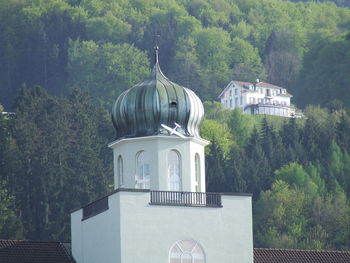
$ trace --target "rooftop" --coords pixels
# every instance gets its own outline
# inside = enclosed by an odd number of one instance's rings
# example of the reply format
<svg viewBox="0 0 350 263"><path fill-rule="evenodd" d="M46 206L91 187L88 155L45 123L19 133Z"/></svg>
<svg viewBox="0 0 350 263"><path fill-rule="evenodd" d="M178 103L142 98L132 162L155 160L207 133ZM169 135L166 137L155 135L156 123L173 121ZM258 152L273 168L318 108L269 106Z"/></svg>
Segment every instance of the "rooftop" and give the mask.
<svg viewBox="0 0 350 263"><path fill-rule="evenodd" d="M34 241L12 240L0 240L0 263L27 263L31 262L40 263L73 263L75 262L71 255L69 251L70 243L52 242Z"/></svg>
<svg viewBox="0 0 350 263"><path fill-rule="evenodd" d="M0 240L0 263L27 263L31 262L40 263L73 263L75 262L69 251L70 243L33 241L7 240ZM254 263L346 263L350 262L350 251L335 251L313 250L281 249L261 248L254 248Z"/></svg>
<svg viewBox="0 0 350 263"><path fill-rule="evenodd" d="M306 250L284 249L258 248L254 248L254 263L346 263L350 262L350 251L335 251L313 250Z"/></svg>

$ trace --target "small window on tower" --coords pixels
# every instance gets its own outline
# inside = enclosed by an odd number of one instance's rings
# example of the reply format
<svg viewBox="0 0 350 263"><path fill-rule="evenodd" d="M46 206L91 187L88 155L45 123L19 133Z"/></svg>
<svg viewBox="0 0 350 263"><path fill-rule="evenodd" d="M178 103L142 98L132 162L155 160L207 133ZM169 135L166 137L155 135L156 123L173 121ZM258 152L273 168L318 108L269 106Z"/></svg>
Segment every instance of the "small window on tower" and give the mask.
<svg viewBox="0 0 350 263"><path fill-rule="evenodd" d="M202 191L201 186L201 177L200 162L200 158L198 153L196 153L195 156L195 188L196 192L200 192Z"/></svg>
<svg viewBox="0 0 350 263"><path fill-rule="evenodd" d="M182 180L181 175L181 162L180 155L177 151L173 150L171 150L168 154L168 187L169 191L181 191L182 186L181 183Z"/></svg>
<svg viewBox="0 0 350 263"><path fill-rule="evenodd" d="M141 151L137 153L136 162L136 173L135 180L136 178L135 186L136 188L141 189L149 189L150 187L150 166L148 158L148 155L146 155L145 151Z"/></svg>
<svg viewBox="0 0 350 263"><path fill-rule="evenodd" d="M124 182L123 171L123 160L121 155L119 155L118 160L118 173L119 187L123 186Z"/></svg>

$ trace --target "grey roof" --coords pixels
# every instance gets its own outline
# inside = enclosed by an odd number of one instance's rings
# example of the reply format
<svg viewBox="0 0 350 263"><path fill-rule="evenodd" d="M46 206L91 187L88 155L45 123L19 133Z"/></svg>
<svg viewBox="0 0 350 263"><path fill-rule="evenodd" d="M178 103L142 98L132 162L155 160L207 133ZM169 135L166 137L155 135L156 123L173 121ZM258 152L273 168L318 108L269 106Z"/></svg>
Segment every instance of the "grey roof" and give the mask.
<svg viewBox="0 0 350 263"><path fill-rule="evenodd" d="M33 263L31 262L39 263L73 263L75 262L69 252L69 249L67 248L67 244L58 242L29 241L20 240L0 240L0 263Z"/></svg>
<svg viewBox="0 0 350 263"><path fill-rule="evenodd" d="M172 128L177 122L182 128L176 130L186 136L200 137L199 132L199 128L204 116L204 109L201 101L193 91L170 81L161 71L158 60L158 49L156 49L156 61L151 76L144 81L123 92L117 99L112 108L112 120L117 133L117 138L149 136L153 135L162 134L167 135L168 133L160 124L164 124Z"/></svg>
<svg viewBox="0 0 350 263"><path fill-rule="evenodd" d="M308 250L286 249L259 248L254 248L254 263L350 263L350 251L335 251L313 250Z"/></svg>

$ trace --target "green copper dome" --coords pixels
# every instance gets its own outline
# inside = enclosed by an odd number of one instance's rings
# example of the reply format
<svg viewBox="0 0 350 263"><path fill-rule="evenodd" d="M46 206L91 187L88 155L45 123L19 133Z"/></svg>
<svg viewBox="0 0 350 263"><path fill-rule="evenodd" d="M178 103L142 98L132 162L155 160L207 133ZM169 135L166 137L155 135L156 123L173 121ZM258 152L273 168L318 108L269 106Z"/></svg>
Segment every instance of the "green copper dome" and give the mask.
<svg viewBox="0 0 350 263"><path fill-rule="evenodd" d="M164 125L174 128L176 123L182 126L176 130L176 131L188 137L200 137L199 132L199 127L203 119L204 113L202 102L194 92L190 90L172 82L166 78L159 67L158 58L158 49L156 46L156 61L151 76L146 80L123 92L117 99L112 108L112 120L117 133L117 139L122 138L148 136L161 134L170 135L168 131L164 129Z"/></svg>

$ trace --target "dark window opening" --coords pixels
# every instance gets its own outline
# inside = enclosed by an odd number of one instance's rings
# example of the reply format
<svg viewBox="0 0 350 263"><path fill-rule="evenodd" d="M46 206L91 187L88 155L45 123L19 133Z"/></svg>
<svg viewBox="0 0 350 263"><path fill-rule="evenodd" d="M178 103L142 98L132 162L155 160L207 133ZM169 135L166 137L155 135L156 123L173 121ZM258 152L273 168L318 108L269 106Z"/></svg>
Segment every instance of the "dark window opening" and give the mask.
<svg viewBox="0 0 350 263"><path fill-rule="evenodd" d="M177 102L175 101L171 101L170 104L171 107L177 107Z"/></svg>

